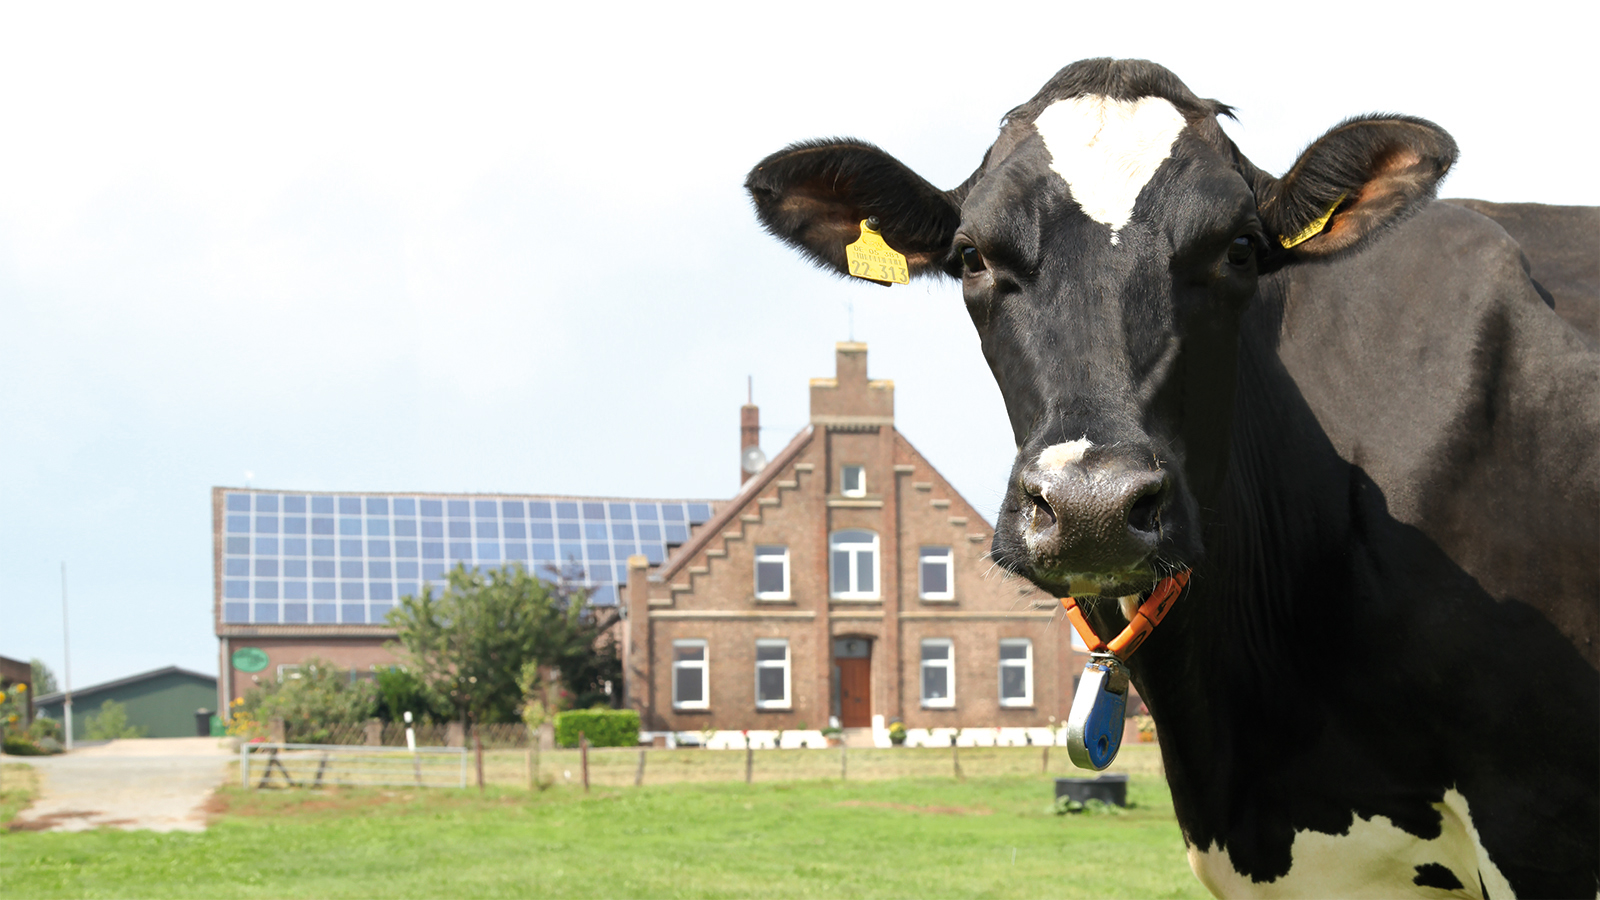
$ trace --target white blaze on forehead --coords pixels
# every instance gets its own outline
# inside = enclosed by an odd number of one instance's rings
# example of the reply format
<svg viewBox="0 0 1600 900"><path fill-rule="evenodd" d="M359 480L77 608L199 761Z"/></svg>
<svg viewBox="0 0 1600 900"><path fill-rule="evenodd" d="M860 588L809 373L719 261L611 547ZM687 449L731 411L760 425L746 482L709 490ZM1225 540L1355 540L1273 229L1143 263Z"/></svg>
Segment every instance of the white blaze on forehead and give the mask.
<svg viewBox="0 0 1600 900"><path fill-rule="evenodd" d="M1040 452L1036 463L1041 469L1058 471L1070 465L1078 464L1088 450L1095 445L1086 437L1050 446Z"/></svg>
<svg viewBox="0 0 1600 900"><path fill-rule="evenodd" d="M1089 217L1111 227L1113 245L1118 241L1117 233L1130 219L1137 196L1170 153L1177 138L1187 124L1181 113L1167 100L1153 96L1125 102L1094 94L1059 101L1046 108L1033 123L1052 158L1051 168L1066 181L1074 199Z"/></svg>

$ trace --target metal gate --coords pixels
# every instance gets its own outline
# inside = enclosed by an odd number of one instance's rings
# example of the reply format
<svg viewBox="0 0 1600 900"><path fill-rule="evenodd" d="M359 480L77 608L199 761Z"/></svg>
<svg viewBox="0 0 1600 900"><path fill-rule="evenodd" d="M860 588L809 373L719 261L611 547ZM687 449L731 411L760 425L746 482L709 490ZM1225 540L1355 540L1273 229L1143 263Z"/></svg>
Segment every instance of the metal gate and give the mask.
<svg viewBox="0 0 1600 900"><path fill-rule="evenodd" d="M349 786L467 787L467 752L465 747L421 747L417 748L285 743L246 743L239 747L240 784L243 788Z"/></svg>

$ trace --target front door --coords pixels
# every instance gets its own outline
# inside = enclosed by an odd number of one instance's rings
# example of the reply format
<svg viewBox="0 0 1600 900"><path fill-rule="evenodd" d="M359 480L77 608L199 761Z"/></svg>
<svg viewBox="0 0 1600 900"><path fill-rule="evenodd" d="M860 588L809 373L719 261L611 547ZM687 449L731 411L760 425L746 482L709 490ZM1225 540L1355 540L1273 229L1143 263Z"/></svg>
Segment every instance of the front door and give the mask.
<svg viewBox="0 0 1600 900"><path fill-rule="evenodd" d="M836 660L838 666L840 683L840 721L844 728L871 726L871 713L870 658L858 658L841 658Z"/></svg>

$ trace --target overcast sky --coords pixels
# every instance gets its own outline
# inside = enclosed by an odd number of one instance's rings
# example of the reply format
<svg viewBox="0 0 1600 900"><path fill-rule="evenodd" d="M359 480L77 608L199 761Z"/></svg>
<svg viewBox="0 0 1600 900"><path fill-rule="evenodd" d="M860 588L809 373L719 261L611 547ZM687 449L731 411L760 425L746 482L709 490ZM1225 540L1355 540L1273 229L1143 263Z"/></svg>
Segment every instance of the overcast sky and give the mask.
<svg viewBox="0 0 1600 900"><path fill-rule="evenodd" d="M0 654L62 666L59 564L69 565L75 686L173 664L214 673L209 489L216 484L311 490L492 491L659 497L728 497L737 487L737 410L752 375L769 453L806 423L807 378L833 374L833 343L852 335L869 343L871 375L896 380L899 429L992 520L1013 450L1001 403L953 285L928 282L888 290L819 273L759 231L740 185L751 164L795 139L845 134L875 141L942 187L961 182L993 139L1000 116L1073 59L1102 55L1148 57L1171 67L1196 93L1235 105L1240 121L1224 125L1258 166L1280 173L1304 144L1347 115L1384 109L1428 117L1453 132L1463 151L1443 195L1595 205L1592 33L1566 4L1517 3L1496 20L1476 20L1457 4L1412 14L1401 4L860 4L752 6L522 4L514 7L293 5L6 5L0 20Z"/></svg>

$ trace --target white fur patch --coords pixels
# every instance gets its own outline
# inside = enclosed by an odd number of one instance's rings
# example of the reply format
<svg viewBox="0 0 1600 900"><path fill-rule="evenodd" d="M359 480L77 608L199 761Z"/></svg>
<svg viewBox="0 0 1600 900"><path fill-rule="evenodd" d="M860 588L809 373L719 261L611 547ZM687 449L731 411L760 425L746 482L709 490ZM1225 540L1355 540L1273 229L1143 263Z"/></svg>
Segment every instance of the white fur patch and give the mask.
<svg viewBox="0 0 1600 900"><path fill-rule="evenodd" d="M1378 815L1369 820L1355 816L1347 835L1332 835L1311 831L1297 831L1291 849L1292 864L1288 873L1270 882L1258 883L1235 871L1223 846L1201 851L1190 845L1188 855L1192 870L1212 894L1219 897L1339 897L1343 898L1456 897L1481 897L1478 878L1496 900L1515 896L1503 875L1484 851L1464 797L1453 788L1434 807L1443 814L1442 833L1436 840L1423 840L1396 827L1386 818ZM1438 863L1449 869L1464 886L1459 892L1415 885L1416 865Z"/></svg>
<svg viewBox="0 0 1600 900"><path fill-rule="evenodd" d="M1060 471L1070 465L1075 465L1082 461L1084 454L1095 445L1085 436L1079 439L1050 446L1041 451L1037 459L1037 464L1041 469L1049 471Z"/></svg>
<svg viewBox="0 0 1600 900"><path fill-rule="evenodd" d="M1118 232L1129 220L1139 193L1170 154L1173 145L1187 123L1181 113L1164 98L1147 97L1125 102L1098 95L1088 95L1055 102L1037 117L1034 124L1052 158L1051 166L1067 183L1075 201L1089 217L1112 228L1111 243L1118 243Z"/></svg>

